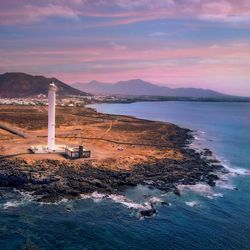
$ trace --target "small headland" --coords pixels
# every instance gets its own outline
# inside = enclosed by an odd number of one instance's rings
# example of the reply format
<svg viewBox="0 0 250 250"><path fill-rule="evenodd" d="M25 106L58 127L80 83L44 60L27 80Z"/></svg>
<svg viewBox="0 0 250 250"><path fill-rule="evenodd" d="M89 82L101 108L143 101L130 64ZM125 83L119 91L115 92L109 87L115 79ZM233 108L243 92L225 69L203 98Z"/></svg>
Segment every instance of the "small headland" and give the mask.
<svg viewBox="0 0 250 250"><path fill-rule="evenodd" d="M133 117L102 114L88 108L58 107L56 136L58 144L82 144L92 151L92 158L88 159L67 160L63 156L55 154L40 155L36 154L29 154L28 149L32 144L46 144L47 136L47 111L45 107L28 106L24 108L19 106L0 106L0 117L5 126L12 127L26 135L22 137L10 131L0 130L1 153L0 158L0 187L11 187L21 191L30 192L37 201L48 202L55 202L64 198L71 199L79 199L84 194L89 194L96 192L110 194L121 194L126 188L135 186L140 184L159 189L164 192L171 192L180 195L177 185L192 185L202 182L214 186L218 178L216 172L225 171L218 161L211 158L212 152L207 149L199 153L188 147L193 139L191 131L169 123L158 122L139 119Z"/></svg>

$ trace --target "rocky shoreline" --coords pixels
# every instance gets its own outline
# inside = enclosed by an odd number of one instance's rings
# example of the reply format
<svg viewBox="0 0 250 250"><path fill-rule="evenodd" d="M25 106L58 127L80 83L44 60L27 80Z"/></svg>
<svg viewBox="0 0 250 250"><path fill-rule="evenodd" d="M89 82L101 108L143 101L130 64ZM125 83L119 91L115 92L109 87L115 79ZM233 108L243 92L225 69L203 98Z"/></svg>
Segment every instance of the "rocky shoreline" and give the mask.
<svg viewBox="0 0 250 250"><path fill-rule="evenodd" d="M135 186L140 184L149 186L151 188L156 188L164 192L172 192L177 195L181 195L177 187L179 185L193 185L200 182L205 183L211 186L215 186L215 181L219 179L217 172L227 172L213 156L211 150L205 149L199 153L187 146L192 142L193 138L190 130L179 128L177 136L173 140L184 156L182 160L167 159L169 158L137 164L127 171L122 170L118 171L105 168L93 167L91 160L83 163L78 163L66 161L50 160L39 160L32 164L27 163L25 160L4 158L0 159L0 186L14 188L18 190L32 193L36 201L43 202L56 202L64 198L71 199L78 199L84 194L89 194L96 192L110 194L121 194L126 188ZM152 204L152 209L149 213L155 210Z"/></svg>

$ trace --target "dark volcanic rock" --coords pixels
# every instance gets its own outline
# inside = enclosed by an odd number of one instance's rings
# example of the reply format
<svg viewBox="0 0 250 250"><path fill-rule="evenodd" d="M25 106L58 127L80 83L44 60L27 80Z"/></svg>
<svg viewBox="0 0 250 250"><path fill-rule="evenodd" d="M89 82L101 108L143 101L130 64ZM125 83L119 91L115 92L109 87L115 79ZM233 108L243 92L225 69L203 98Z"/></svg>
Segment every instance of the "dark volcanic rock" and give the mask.
<svg viewBox="0 0 250 250"><path fill-rule="evenodd" d="M103 193L120 193L125 190L128 186L135 186L139 184L148 185L152 188L156 188L165 192L172 192L179 196L180 192L177 188L177 184L192 185L198 182L205 182L213 187L218 177L214 172L224 171L223 166L214 164L192 149L185 147L192 138L190 131L179 128L178 135L174 138L176 146L180 148L184 157L182 160L164 159L148 163L147 162L136 165L131 171L114 171L106 169L95 168L88 162L80 164L72 163L67 161L63 162L52 160L37 161L36 163L31 165L22 160L6 159L0 158L0 186L5 187L13 187L19 190L28 191L33 193L37 200L41 201L52 202L65 198L73 199L79 198L81 194L87 194L96 191ZM152 204L152 209L149 211L142 211L142 216L151 216L155 211ZM210 156L210 151L205 152Z"/></svg>
<svg viewBox="0 0 250 250"><path fill-rule="evenodd" d="M139 211L141 212L139 212L142 217L150 217L154 215L155 213L156 215L156 210L152 205L150 208L142 210Z"/></svg>
<svg viewBox="0 0 250 250"><path fill-rule="evenodd" d="M203 155L209 157L213 156L213 155L212 151L206 148L205 148L202 153Z"/></svg>

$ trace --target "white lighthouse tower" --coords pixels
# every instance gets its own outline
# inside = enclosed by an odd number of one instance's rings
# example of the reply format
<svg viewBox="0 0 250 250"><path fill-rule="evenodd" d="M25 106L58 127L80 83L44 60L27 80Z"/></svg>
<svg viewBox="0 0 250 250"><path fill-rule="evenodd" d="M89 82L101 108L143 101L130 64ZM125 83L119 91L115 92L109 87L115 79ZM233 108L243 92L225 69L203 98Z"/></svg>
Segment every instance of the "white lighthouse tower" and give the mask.
<svg viewBox="0 0 250 250"><path fill-rule="evenodd" d="M55 116L56 98L56 91L57 89L55 84L53 83L52 82L49 86L48 99L48 150L49 152L53 152L55 149Z"/></svg>
<svg viewBox="0 0 250 250"><path fill-rule="evenodd" d="M84 146L80 145L77 147L69 147L65 145L61 145L55 144L55 123L56 101L56 93L57 89L56 85L52 82L49 86L48 97L48 144L46 145L36 145L32 146L29 148L32 153L36 154L40 154L57 153L63 154L70 159L81 158L91 157L91 152L83 147Z"/></svg>
<svg viewBox="0 0 250 250"><path fill-rule="evenodd" d="M66 146L64 145L56 145L55 142L55 122L56 102L56 93L57 89L56 85L52 82L49 86L48 97L48 144L46 145L35 145L30 147L31 152L36 154L59 153L65 153L65 150Z"/></svg>

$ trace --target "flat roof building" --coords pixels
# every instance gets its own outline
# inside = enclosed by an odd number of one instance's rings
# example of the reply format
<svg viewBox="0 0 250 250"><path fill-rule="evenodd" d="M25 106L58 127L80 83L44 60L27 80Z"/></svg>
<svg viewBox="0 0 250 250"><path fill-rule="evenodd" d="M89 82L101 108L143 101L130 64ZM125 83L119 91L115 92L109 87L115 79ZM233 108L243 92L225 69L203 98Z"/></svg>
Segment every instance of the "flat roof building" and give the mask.
<svg viewBox="0 0 250 250"><path fill-rule="evenodd" d="M66 158L73 159L83 158L87 158L91 157L91 151L86 149L81 145L77 146L79 147L72 147L66 146L65 150L65 154Z"/></svg>

